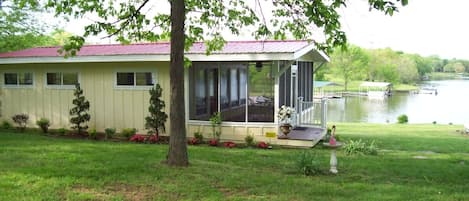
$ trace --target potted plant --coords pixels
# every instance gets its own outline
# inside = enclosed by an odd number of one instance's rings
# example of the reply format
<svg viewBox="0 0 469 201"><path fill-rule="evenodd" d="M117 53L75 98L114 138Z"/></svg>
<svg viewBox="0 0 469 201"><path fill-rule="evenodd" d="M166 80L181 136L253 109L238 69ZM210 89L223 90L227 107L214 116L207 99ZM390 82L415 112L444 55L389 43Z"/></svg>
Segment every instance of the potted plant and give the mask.
<svg viewBox="0 0 469 201"><path fill-rule="evenodd" d="M283 105L282 105L279 111L277 116L278 116L280 124L280 129L282 133L286 136L290 133L290 132L292 128L291 122L291 118L295 112L295 109L291 107Z"/></svg>

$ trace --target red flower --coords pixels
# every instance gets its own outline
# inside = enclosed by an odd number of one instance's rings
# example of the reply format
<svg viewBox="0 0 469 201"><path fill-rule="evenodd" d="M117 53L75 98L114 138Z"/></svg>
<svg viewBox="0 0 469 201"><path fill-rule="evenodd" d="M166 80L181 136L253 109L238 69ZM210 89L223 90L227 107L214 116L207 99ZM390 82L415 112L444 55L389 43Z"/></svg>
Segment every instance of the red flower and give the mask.
<svg viewBox="0 0 469 201"><path fill-rule="evenodd" d="M224 147L231 148L233 148L237 145L233 142L229 141L230 142L224 142Z"/></svg>
<svg viewBox="0 0 469 201"><path fill-rule="evenodd" d="M257 147L263 149L267 149L268 148L268 144L262 141L258 143Z"/></svg>
<svg viewBox="0 0 469 201"><path fill-rule="evenodd" d="M130 138L131 143L132 142L144 142L145 140L145 139L142 135L138 134L136 134L134 135Z"/></svg>
<svg viewBox="0 0 469 201"><path fill-rule="evenodd" d="M217 146L218 144L218 140L216 139L212 139L209 141L209 145L212 146Z"/></svg>
<svg viewBox="0 0 469 201"><path fill-rule="evenodd" d="M193 137L192 139L187 142L191 145L195 145L199 144L199 140L197 138Z"/></svg>
<svg viewBox="0 0 469 201"><path fill-rule="evenodd" d="M158 141L158 136L156 135L151 135L148 139L149 142L152 143L157 143Z"/></svg>

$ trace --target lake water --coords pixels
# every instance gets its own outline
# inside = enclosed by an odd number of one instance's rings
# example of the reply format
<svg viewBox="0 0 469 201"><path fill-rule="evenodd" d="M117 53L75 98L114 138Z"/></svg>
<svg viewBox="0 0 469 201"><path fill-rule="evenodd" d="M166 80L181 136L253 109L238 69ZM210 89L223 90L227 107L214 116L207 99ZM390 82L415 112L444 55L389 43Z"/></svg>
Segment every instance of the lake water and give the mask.
<svg viewBox="0 0 469 201"><path fill-rule="evenodd" d="M340 99L330 99L328 102L328 121L333 122L350 122L393 123L397 122L397 117L402 114L406 114L409 118L409 123L431 123L435 121L439 124L461 124L469 122L469 80L446 80L442 81L430 81L423 84L433 86L438 90L438 95L430 94L395 93L390 97L383 100L370 99L367 97L344 97Z"/></svg>

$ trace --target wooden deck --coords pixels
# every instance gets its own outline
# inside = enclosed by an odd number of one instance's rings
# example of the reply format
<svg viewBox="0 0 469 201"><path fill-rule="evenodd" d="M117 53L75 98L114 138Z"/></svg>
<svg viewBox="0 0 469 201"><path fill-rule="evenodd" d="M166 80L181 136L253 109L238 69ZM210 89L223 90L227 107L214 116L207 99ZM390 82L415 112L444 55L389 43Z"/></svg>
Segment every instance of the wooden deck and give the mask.
<svg viewBox="0 0 469 201"><path fill-rule="evenodd" d="M324 129L317 127L296 127L289 133L287 137L285 135L281 134L281 136L278 136L278 139L276 144L288 146L303 147L314 147L323 137L326 133L325 129Z"/></svg>

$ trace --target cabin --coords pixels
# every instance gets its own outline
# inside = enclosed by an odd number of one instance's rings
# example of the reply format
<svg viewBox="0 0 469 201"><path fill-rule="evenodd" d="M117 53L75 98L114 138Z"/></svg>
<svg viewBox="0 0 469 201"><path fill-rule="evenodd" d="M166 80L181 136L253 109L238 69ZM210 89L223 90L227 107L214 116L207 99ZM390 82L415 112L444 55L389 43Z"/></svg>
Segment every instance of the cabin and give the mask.
<svg viewBox="0 0 469 201"><path fill-rule="evenodd" d="M315 45L307 41L245 41L227 42L222 50L207 55L204 43L195 43L185 54L192 62L192 66L185 70L185 81L186 127L189 138L195 132L202 132L207 139L212 135L209 119L213 113L220 112L222 119L222 140L242 141L246 135L253 135L257 141L264 141L279 145L312 147L325 132L326 119L325 114L326 100L313 103L313 73L315 68L329 60L328 56L316 49ZM10 120L14 114L24 113L30 115L29 127L35 127L34 121L43 117L51 120L51 128L70 128L69 111L72 106L74 84L79 83L91 105L89 127L101 132L106 128L117 128L118 132L124 128L137 128L139 133L146 133L144 126L149 104L149 89L159 82L163 90L163 99L166 104L166 112L169 116L170 99L169 78L170 43L165 42L124 45L117 44L105 45L84 45L75 57L65 58L57 52L60 47L40 47L5 53L0 53L0 73L2 112L2 120ZM289 139L277 139L281 134L276 115L281 105L291 106L297 111L294 120L295 127ZM171 123L168 118L167 129Z"/></svg>

